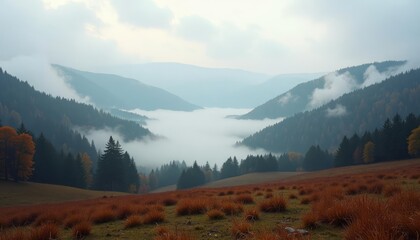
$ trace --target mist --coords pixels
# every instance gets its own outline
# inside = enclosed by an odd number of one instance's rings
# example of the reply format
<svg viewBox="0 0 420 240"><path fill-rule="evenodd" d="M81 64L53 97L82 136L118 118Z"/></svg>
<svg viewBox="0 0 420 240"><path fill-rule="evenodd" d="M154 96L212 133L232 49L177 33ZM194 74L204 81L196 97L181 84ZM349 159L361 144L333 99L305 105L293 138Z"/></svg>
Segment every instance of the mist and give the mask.
<svg viewBox="0 0 420 240"><path fill-rule="evenodd" d="M68 85L65 79L60 76L52 67L47 58L40 55L34 56L18 56L6 61L0 61L0 67L4 70L20 79L22 81L26 81L37 90L51 95L57 98L57 96L69 99L73 99L79 102L89 103L89 99L86 97L82 97L77 94L77 92Z"/></svg>
<svg viewBox="0 0 420 240"><path fill-rule="evenodd" d="M98 148L103 150L107 141L111 135L120 142L124 150L128 151L131 156L133 156L137 164L146 167L155 167L173 160L185 161L189 166L196 160L198 164L203 165L208 161L212 166L216 163L219 167L231 156L235 156L239 159L245 158L248 154L263 154L268 152L261 149L255 150L251 150L245 147L234 146L236 142L266 127L282 120L283 119L249 120L239 120L227 117L230 115L238 115L246 113L250 109L234 109L208 108L198 110L191 112L185 112L162 110L153 111L133 110L131 111L140 114L145 115L152 119L147 121L146 127L150 129L158 138L149 138L139 141L124 142L122 137L112 129L96 130L84 133L88 139L94 140L95 144Z"/></svg>
<svg viewBox="0 0 420 240"><path fill-rule="evenodd" d="M360 84L349 72L345 72L341 74L335 72L328 74L324 77L324 84L323 88L316 88L313 92L308 105L308 109L313 109L321 106L327 103L332 100L334 100L343 95L352 91L366 87L374 84L379 83L392 76L400 73L409 69L413 66L413 63L409 63L397 68L391 68L386 71L380 72L377 69L374 65L370 65L365 71L363 75L363 80ZM328 112L328 116L337 116L336 113L340 113L339 116L346 112L340 108L339 111L332 111Z"/></svg>

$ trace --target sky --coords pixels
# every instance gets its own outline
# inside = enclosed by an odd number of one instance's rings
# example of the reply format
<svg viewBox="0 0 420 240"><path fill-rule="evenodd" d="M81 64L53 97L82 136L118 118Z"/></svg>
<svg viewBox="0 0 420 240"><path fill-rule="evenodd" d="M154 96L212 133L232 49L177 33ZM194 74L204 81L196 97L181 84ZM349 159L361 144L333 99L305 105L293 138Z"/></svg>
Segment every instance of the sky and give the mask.
<svg viewBox="0 0 420 240"><path fill-rule="evenodd" d="M15 59L32 58L85 70L89 70L102 66L156 62L175 62L210 67L235 68L274 75L284 73L328 72L341 68L369 62L388 60L407 60L418 63L420 48L420 29L417 25L420 21L420 0L361 0L347 1L325 0L310 1L300 0L228 0L224 1L184 0L27 0L1 0L0 5L0 63L19 61Z"/></svg>

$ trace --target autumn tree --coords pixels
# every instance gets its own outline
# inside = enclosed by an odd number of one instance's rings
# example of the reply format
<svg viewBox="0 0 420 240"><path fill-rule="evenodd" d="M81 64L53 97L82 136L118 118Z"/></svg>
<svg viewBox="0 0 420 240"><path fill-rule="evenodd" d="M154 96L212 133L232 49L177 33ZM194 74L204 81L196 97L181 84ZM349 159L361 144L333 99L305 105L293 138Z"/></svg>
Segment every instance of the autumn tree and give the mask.
<svg viewBox="0 0 420 240"><path fill-rule="evenodd" d="M364 146L363 155L363 159L364 163L369 163L374 162L375 150L375 145L372 141L368 141Z"/></svg>
<svg viewBox="0 0 420 240"><path fill-rule="evenodd" d="M413 156L419 156L420 154L420 126L412 130L407 140L408 144L408 153Z"/></svg>
<svg viewBox="0 0 420 240"><path fill-rule="evenodd" d="M3 127L0 127L0 171L5 179L5 180L9 180L9 176L16 181L23 180L27 180L32 174L33 158L35 151L35 146L31 136L25 133L18 135L15 129L7 126Z"/></svg>
<svg viewBox="0 0 420 240"><path fill-rule="evenodd" d="M87 153L83 153L81 156L81 159L84 172L84 176L85 182L87 187L91 186L93 182L92 165L92 161Z"/></svg>

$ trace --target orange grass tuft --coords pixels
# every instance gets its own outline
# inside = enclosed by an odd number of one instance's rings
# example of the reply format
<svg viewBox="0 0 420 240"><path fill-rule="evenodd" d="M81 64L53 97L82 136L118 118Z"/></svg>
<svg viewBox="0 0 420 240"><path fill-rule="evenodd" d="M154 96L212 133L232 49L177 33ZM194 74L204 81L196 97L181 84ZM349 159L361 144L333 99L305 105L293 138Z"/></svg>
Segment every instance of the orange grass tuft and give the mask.
<svg viewBox="0 0 420 240"><path fill-rule="evenodd" d="M251 224L246 221L240 220L236 220L232 222L231 230L231 234L234 239L244 239L248 237L251 233Z"/></svg>
<svg viewBox="0 0 420 240"><path fill-rule="evenodd" d="M130 228L134 227L139 226L142 224L142 218L138 215L132 215L128 217L124 222L124 227L126 228Z"/></svg>
<svg viewBox="0 0 420 240"><path fill-rule="evenodd" d="M207 208L208 200L199 198L195 199L183 199L178 202L176 206L176 212L178 216L189 215L204 214L207 210Z"/></svg>
<svg viewBox="0 0 420 240"><path fill-rule="evenodd" d="M160 223L165 221L165 213L161 211L153 210L147 213L147 214L143 216L143 224L153 224Z"/></svg>
<svg viewBox="0 0 420 240"><path fill-rule="evenodd" d="M72 234L74 238L79 239L83 239L91 233L92 225L90 222L86 221L83 221L73 226L72 230Z"/></svg>
<svg viewBox="0 0 420 240"><path fill-rule="evenodd" d="M245 204L250 204L254 203L254 199L253 199L252 195L248 194L242 194L235 197L235 202Z"/></svg>
<svg viewBox="0 0 420 240"><path fill-rule="evenodd" d="M221 206L221 210L227 215L236 215L242 212L243 212L243 205L238 203L227 201L223 202L222 202Z"/></svg>
<svg viewBox="0 0 420 240"><path fill-rule="evenodd" d="M116 214L111 209L103 208L99 208L101 209L97 209L91 216L92 221L95 223L104 223L114 221L116 218Z"/></svg>
<svg viewBox="0 0 420 240"><path fill-rule="evenodd" d="M284 212L286 209L287 204L286 200L283 197L277 196L270 199L263 200L259 205L260 210L264 212L273 212L271 213L278 212Z"/></svg>
<svg viewBox="0 0 420 240"><path fill-rule="evenodd" d="M216 209L212 209L207 212L207 217L211 220L219 220L224 218L225 216L224 212L220 210Z"/></svg>
<svg viewBox="0 0 420 240"><path fill-rule="evenodd" d="M244 214L245 220L250 221L255 221L259 220L259 210L256 208L250 208L246 210Z"/></svg>
<svg viewBox="0 0 420 240"><path fill-rule="evenodd" d="M47 223L42 225L41 225L33 229L32 230L30 236L30 240L38 240L53 239L57 239L59 233L59 229L57 225L53 223Z"/></svg>

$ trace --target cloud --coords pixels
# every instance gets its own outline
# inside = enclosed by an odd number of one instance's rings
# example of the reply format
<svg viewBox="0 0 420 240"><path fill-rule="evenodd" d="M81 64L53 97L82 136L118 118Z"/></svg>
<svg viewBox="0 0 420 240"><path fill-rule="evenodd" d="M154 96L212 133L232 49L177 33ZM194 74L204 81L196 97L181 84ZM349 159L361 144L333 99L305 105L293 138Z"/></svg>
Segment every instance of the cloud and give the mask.
<svg viewBox="0 0 420 240"><path fill-rule="evenodd" d="M340 104L337 104L335 108L331 109L332 108L329 108L325 111L327 112L326 115L328 117L339 117L343 116L347 114L347 110L346 107Z"/></svg>
<svg viewBox="0 0 420 240"><path fill-rule="evenodd" d="M297 98L297 96L292 95L291 92L288 92L280 98L278 100L279 103L283 106L291 101L295 101Z"/></svg>
<svg viewBox="0 0 420 240"><path fill-rule="evenodd" d="M203 166L207 161L211 164L217 163L219 167L229 156L237 156L239 159L244 158L249 154L265 154L264 150L251 150L245 147L234 147L235 143L245 137L253 133L279 121L279 119L259 121L255 120L239 120L228 118L225 116L242 114L248 111L247 109L203 109L192 112L180 112L163 110L149 111L135 110L134 112L147 116L155 120L148 120L146 127L154 133L161 136L161 138L142 141L123 142L121 137L115 131L110 130L91 131L85 134L90 139L95 140L95 145L103 149L110 135L119 140L123 148L129 152L140 166L154 167L173 160L185 160L189 165L196 161Z"/></svg>
<svg viewBox="0 0 420 240"><path fill-rule="evenodd" d="M80 102L89 103L89 99L80 97L67 83L63 78L58 75L56 71L52 68L49 62L44 57L40 56L18 56L20 57L15 57L8 61L0 61L0 67L2 68L11 74L14 75L23 81L27 81L31 85L37 90L50 94L55 97L58 96L70 99L74 99Z"/></svg>
<svg viewBox="0 0 420 240"><path fill-rule="evenodd" d="M213 24L208 20L196 15L191 15L193 16L188 16L181 18L178 25L177 24L176 33L182 37L189 40L201 42L211 41L215 36L217 30Z"/></svg>
<svg viewBox="0 0 420 240"><path fill-rule="evenodd" d="M354 79L348 71L342 74L338 74L336 71L332 73L328 74L324 77L324 88L317 88L314 90L309 103L308 106L311 109L319 107L329 102L330 101L339 97L346 93L350 92L358 88L358 84Z"/></svg>
<svg viewBox="0 0 420 240"><path fill-rule="evenodd" d="M118 13L119 19L123 22L141 27L152 28L169 28L173 18L173 14L170 9L156 5L155 1L151 0L113 0L112 3Z"/></svg>

